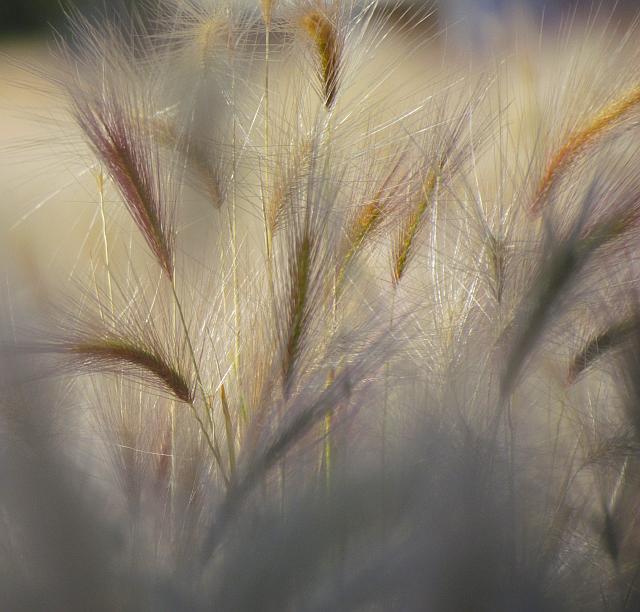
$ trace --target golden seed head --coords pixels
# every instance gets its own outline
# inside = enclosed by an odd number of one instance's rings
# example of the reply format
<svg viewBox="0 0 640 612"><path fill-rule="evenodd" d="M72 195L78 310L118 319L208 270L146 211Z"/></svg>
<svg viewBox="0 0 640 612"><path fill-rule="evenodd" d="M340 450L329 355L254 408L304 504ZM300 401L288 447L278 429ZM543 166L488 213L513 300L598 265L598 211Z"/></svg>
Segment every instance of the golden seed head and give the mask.
<svg viewBox="0 0 640 612"><path fill-rule="evenodd" d="M267 27L271 27L273 13L275 9L277 2L276 0L261 0L260 4L261 4L262 13L264 22Z"/></svg>
<svg viewBox="0 0 640 612"><path fill-rule="evenodd" d="M605 133L616 126L629 112L640 104L640 87L635 87L624 95L610 103L593 116L583 125L571 133L561 146L552 156L546 167L542 178L538 184L534 199L531 208L535 214L542 209L549 193L556 181L584 152L589 146Z"/></svg>
<svg viewBox="0 0 640 612"><path fill-rule="evenodd" d="M318 11L311 11L302 17L302 27L314 44L320 61L320 74L323 88L325 105L329 108L333 105L337 89L339 72L340 56L340 49L339 38L335 27L325 14Z"/></svg>

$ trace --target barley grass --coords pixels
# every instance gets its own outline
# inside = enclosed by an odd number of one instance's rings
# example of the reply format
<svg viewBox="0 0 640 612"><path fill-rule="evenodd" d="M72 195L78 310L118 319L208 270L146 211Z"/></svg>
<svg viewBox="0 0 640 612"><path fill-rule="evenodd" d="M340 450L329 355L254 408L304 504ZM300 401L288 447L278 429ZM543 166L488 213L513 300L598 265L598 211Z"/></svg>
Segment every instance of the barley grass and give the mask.
<svg viewBox="0 0 640 612"><path fill-rule="evenodd" d="M80 359L84 366L100 369L103 365L107 367L113 365L132 366L149 373L155 378L180 401L187 403L192 403L194 398L191 384L177 369L164 361L161 356L143 347L137 346L133 343L124 339L108 339L103 341L79 343L64 348L64 352Z"/></svg>
<svg viewBox="0 0 640 612"><path fill-rule="evenodd" d="M554 47L548 28L514 23L519 44L465 59L454 50L455 25L431 36L429 11L380 2L260 1L249 3L164 0L143 18L76 20L53 81L72 127L63 129L76 189L51 187L0 243L3 284L0 293L0 517L0 580L7 609L118 610L464 610L625 611L639 608L637 526L640 371L637 316L640 185L636 87L625 89L640 53L632 26L622 38L596 21L559 30L567 45ZM56 249L40 236L33 244L47 257L40 274L8 252L27 222L64 207L67 195L74 221L44 218ZM561 145L549 155L534 137L540 133ZM570 99L583 95L587 111L577 117Z"/></svg>
<svg viewBox="0 0 640 612"><path fill-rule="evenodd" d="M635 319L622 321L597 334L587 342L583 349L576 354L569 369L567 378L569 383L575 382L577 378L608 352L620 346L627 340L631 339L635 331L636 327Z"/></svg>
<svg viewBox="0 0 640 612"><path fill-rule="evenodd" d="M392 270L394 283L399 283L404 273L407 266L414 242L419 230L425 214L433 200L437 191L437 186L438 176L435 170L429 172L422 188L422 194L414 208L408 213L396 240L396 245L394 251Z"/></svg>
<svg viewBox="0 0 640 612"><path fill-rule="evenodd" d="M640 104L640 87L634 87L619 98L612 101L593 116L586 119L584 124L572 131L559 149L550 158L543 175L538 185L531 209L535 214L542 209L554 185L577 160L593 145L607 133L619 125L631 111Z"/></svg>
<svg viewBox="0 0 640 612"><path fill-rule="evenodd" d="M334 105L338 89L342 57L342 44L340 35L335 24L330 16L321 10L314 10L304 15L301 20L302 27L311 40L315 47L320 66L319 75L322 88L324 105L330 110Z"/></svg>

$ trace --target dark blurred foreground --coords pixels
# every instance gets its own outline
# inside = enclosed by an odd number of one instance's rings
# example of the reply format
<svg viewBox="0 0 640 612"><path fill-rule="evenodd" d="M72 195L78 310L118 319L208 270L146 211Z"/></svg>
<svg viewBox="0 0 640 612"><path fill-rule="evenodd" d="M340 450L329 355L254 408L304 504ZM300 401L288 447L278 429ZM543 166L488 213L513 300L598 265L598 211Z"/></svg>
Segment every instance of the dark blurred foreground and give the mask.
<svg viewBox="0 0 640 612"><path fill-rule="evenodd" d="M171 521L163 495L152 495L140 506L127 512L105 511L123 492L108 484L108 474L79 469L78 450L70 436L64 434L65 422L72 414L24 368L19 372L4 360L0 388L0 506L4 523L0 543L0 589L7 610L96 611L124 610L248 612L382 610L433 610L437 612L537 610L573 610L568 599L580 586L573 571L557 572L556 564L538 560L516 561L516 531L525 525L513 520L513 509L501 461L491 475L484 469L499 457L479 441L466 446L453 437L426 435L419 445L389 466L385 479L378 471L363 470L335 478L330 495L301 486L288 495L283 508L280 499L262 495L245 505L226 526L217 547L202 548L215 525L216 503L206 504L195 522L188 506ZM527 553L535 553L534 538Z"/></svg>

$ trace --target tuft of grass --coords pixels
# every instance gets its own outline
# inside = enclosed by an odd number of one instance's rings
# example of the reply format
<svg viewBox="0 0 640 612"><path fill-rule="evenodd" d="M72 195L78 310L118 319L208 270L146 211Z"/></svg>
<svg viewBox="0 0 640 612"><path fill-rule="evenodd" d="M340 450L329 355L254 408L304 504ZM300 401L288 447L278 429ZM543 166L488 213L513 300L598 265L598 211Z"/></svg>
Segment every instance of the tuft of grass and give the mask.
<svg viewBox="0 0 640 612"><path fill-rule="evenodd" d="M640 94L623 88L633 61L631 34L621 41L618 55L580 69L577 33L571 33L568 57L535 45L520 37L518 51L481 67L455 57L448 36L430 36L428 12L380 2L214 2L165 0L149 19L124 24L77 21L75 41L64 46L60 91L78 138L89 158L72 182L87 190L76 230L54 231L60 252L77 243L63 283L53 273L57 257L43 275L72 307L40 321L33 311L50 307L25 296L27 283L3 273L0 314L0 350L0 514L6 523L0 537L0 578L12 609L346 610L630 610L638 608L637 469L640 464L636 241L640 233L637 127L631 120ZM544 87L580 95L580 82L591 83L587 118L575 120L570 103L544 107ZM529 137L558 131L560 146L549 158ZM620 368L593 368L611 354L621 358ZM48 520L64 528L60 538L41 519L49 495ZM86 482L99 511L72 485ZM59 487L46 469L64 465ZM532 176L535 206L544 216L531 220ZM37 396L47 373L53 391ZM26 262L24 276L37 276Z"/></svg>

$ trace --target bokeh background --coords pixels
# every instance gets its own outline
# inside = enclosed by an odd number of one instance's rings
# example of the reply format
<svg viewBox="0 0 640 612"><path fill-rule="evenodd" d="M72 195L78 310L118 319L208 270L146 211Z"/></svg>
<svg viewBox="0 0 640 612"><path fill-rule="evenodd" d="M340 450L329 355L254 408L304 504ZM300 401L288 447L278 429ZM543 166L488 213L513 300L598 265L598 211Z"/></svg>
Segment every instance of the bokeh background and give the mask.
<svg viewBox="0 0 640 612"><path fill-rule="evenodd" d="M478 16L495 15L513 10L516 5L538 12L544 11L548 14L575 7L579 10L593 11L596 5L600 10L615 6L620 10L637 8L637 0L604 0L594 3L583 0L405 0L404 4L412 4L419 7L432 5L436 7L443 22L466 21L477 30L478 24L475 20ZM47 31L50 26L59 27L64 24L65 0L3 0L0 4L0 33L4 35ZM148 0L76 0L72 3L65 3L68 7L73 6L85 13L106 8L117 12L120 8L150 2ZM389 4L396 4L398 0L390 0Z"/></svg>
<svg viewBox="0 0 640 612"><path fill-rule="evenodd" d="M58 0L3 0L0 4L0 33L5 36L17 36L36 33L47 33L52 26L56 28L63 27L65 19L65 12L70 7L74 7L84 12L98 10L107 6L116 10L133 4L136 0L76 0L73 4Z"/></svg>

